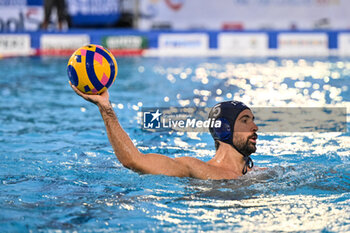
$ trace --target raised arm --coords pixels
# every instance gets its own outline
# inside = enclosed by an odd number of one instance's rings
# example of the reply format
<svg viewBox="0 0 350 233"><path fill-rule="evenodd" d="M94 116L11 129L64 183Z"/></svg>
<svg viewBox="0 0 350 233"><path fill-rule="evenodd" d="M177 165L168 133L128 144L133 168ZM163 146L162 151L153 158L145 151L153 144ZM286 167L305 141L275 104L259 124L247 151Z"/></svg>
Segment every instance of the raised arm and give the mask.
<svg viewBox="0 0 350 233"><path fill-rule="evenodd" d="M116 115L109 101L109 97L108 90L99 95L87 95L79 91L75 86L70 83L75 92L86 100L91 102L97 105L105 124L109 140L119 161L127 168L140 172L150 174L162 174L171 176L186 177L191 176L190 169L187 163L180 159L173 159L160 154L142 154L135 146L127 134L120 125Z"/></svg>
<svg viewBox="0 0 350 233"><path fill-rule="evenodd" d="M101 114L105 124L109 140L112 146L119 161L126 167L136 171L148 174L162 174L172 176L177 176L181 177L190 176L188 167L184 164L176 160L160 154L144 154L139 151L135 146L127 134L123 129L120 124L111 105L109 103L105 105L98 105Z"/></svg>

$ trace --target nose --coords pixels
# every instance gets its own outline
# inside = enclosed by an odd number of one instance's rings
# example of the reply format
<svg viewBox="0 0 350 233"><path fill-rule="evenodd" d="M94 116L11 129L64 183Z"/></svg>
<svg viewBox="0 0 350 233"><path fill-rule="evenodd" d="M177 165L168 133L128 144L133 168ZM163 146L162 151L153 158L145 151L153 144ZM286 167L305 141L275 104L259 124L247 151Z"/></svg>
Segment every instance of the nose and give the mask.
<svg viewBox="0 0 350 233"><path fill-rule="evenodd" d="M253 120L252 125L251 131L256 132L257 132L259 128L258 127Z"/></svg>

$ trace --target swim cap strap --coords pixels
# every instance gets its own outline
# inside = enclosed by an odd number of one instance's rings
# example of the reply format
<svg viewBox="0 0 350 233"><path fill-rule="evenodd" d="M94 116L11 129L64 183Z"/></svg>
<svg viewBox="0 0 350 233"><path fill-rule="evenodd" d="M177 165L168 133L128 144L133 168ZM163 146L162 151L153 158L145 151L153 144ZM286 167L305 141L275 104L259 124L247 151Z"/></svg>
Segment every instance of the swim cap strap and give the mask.
<svg viewBox="0 0 350 233"><path fill-rule="evenodd" d="M245 160L245 164L242 171L242 172L244 176L247 172L249 167L250 170L254 165L254 164L251 158L249 157L251 156L244 156L243 159Z"/></svg>

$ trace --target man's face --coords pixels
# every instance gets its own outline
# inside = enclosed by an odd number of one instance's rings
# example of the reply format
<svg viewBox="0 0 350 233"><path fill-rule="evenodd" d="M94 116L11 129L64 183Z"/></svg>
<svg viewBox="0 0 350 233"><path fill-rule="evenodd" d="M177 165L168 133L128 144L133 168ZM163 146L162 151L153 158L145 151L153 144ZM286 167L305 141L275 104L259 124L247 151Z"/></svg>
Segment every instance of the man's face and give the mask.
<svg viewBox="0 0 350 233"><path fill-rule="evenodd" d="M233 144L245 155L249 155L255 152L256 150L256 141L258 136L257 136L256 132L258 131L258 127L257 126L254 122L254 116L250 110L246 109L239 114L236 120L234 127Z"/></svg>

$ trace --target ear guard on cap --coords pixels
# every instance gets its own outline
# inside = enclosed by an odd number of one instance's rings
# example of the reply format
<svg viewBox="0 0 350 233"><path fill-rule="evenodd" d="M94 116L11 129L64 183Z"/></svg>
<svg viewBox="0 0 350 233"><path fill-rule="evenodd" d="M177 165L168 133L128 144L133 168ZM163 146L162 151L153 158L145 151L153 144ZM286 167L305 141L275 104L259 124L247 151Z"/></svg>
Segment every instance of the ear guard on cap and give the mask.
<svg viewBox="0 0 350 233"><path fill-rule="evenodd" d="M231 127L229 122L227 119L220 117L222 118L219 118L215 121L221 121L221 127L218 128L214 127L213 130L214 136L213 134L214 139L216 139L225 142L230 139L232 133L231 131Z"/></svg>

